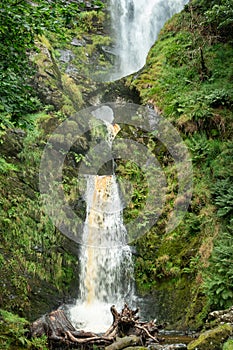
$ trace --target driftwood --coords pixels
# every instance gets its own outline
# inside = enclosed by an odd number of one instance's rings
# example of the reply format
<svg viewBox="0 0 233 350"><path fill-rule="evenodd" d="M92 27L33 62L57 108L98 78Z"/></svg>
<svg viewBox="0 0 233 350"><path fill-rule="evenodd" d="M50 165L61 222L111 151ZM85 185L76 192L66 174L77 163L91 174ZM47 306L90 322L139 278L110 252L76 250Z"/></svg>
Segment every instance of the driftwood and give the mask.
<svg viewBox="0 0 233 350"><path fill-rule="evenodd" d="M130 309L126 303L120 314L113 305L110 310L114 319L109 329L103 334L96 334L91 332L77 331L68 319L63 310L57 310L43 316L31 324L30 333L32 337L39 337L43 335L47 336L49 343L51 349L57 348L57 344L62 349L62 344L69 348L81 348L85 347L89 348L95 345L105 347L109 350L119 350L128 346L136 345L137 344L144 345L148 342L153 342L158 343L158 328L153 321L147 322L140 322L137 314L139 310L138 309L134 310Z"/></svg>
<svg viewBox="0 0 233 350"><path fill-rule="evenodd" d="M126 336L122 338L116 338L116 341L115 341L111 344L106 347L105 346L105 350L119 350L123 349L127 347L138 345L142 344L141 343L141 338L135 335L129 335L131 336Z"/></svg>

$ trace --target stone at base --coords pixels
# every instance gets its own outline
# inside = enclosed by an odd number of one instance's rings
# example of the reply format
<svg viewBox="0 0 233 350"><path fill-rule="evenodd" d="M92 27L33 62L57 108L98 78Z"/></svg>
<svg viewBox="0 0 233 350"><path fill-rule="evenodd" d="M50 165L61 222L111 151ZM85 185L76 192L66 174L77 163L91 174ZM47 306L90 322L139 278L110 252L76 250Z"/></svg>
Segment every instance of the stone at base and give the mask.
<svg viewBox="0 0 233 350"><path fill-rule="evenodd" d="M188 350L218 350L222 347L221 346L228 338L232 333L233 332L233 328L232 326L228 324L224 324L217 327L211 330L209 330L199 335L198 339L197 339L188 344Z"/></svg>

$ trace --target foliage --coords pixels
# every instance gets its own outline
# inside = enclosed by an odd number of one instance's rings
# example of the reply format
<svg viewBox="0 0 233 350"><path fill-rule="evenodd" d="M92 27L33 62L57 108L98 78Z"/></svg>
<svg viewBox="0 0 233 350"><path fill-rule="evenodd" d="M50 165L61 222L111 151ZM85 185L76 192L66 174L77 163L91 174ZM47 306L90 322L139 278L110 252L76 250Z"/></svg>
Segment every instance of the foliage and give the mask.
<svg viewBox="0 0 233 350"><path fill-rule="evenodd" d="M176 192L175 186L168 196L171 200L166 202L164 210L156 225L147 236L139 239L136 243L139 256L135 258L136 281L141 289L146 285L146 290L158 289L163 284L165 293L170 282L175 290L182 276L187 276L188 281L193 281L191 293L193 300L188 309L196 312L187 312L187 319L192 316L200 326L200 316L203 320L204 315L198 305L200 299L206 316L208 308L221 307L232 303L232 279L231 239L229 235L233 227L232 216L233 201L232 182L232 160L233 156L231 139L233 134L232 112L233 100L232 77L233 51L231 43L232 21L232 6L228 0L193 0L186 5L184 10L168 21L160 33L157 41L149 52L145 67L135 76L128 77L128 84L138 90L144 104L152 104L177 128L185 140L192 156L194 179L192 201L184 220L176 230L168 235L164 234L164 228L166 224L166 214L170 213ZM171 176L171 161L168 157L168 162L164 168L167 178ZM213 247L213 241L215 241L214 256L210 259ZM207 287L203 295L203 281ZM162 152L162 159L166 156ZM187 296L191 292L186 290Z"/></svg>
<svg viewBox="0 0 233 350"><path fill-rule="evenodd" d="M211 303L212 307L219 308L226 308L231 306L233 302L233 262L232 258L233 254L233 230L231 229L228 231L226 231L221 234L216 241L215 244L212 256L210 260L210 265L206 272L205 281L205 290L208 296Z"/></svg>
<svg viewBox="0 0 233 350"><path fill-rule="evenodd" d="M230 141L225 142L221 144L221 152L212 162L212 168L214 179L220 179L218 180L231 178L233 173L233 166L232 162L233 154L233 142L229 140Z"/></svg>
<svg viewBox="0 0 233 350"><path fill-rule="evenodd" d="M79 28L84 31L90 33L94 33L101 29L103 24L104 14L103 12L98 12L93 10L93 11L84 12L84 11L80 13L79 18L80 21Z"/></svg>
<svg viewBox="0 0 233 350"><path fill-rule="evenodd" d="M214 1L214 3L211 8L206 11L204 15L206 16L206 22L211 25L214 29L222 35L229 36L230 39L230 32L232 32L233 26L233 15L232 2L229 0L222 0L220 1Z"/></svg>
<svg viewBox="0 0 233 350"><path fill-rule="evenodd" d="M64 0L60 0L49 2L41 0L32 3L25 0L20 1L10 0L3 0L1 3L0 16L0 80L0 111L12 114L13 117L17 119L25 113L38 110L39 105L38 100L30 87L30 79L33 73L33 68L29 60L29 50L36 49L35 44L35 39L36 35L41 34L47 29L58 33L62 33L62 28L74 23L77 18L79 8L76 3Z"/></svg>
<svg viewBox="0 0 233 350"><path fill-rule="evenodd" d="M225 344L224 342L223 349L224 350L233 350L233 340L231 339L229 339Z"/></svg>
<svg viewBox="0 0 233 350"><path fill-rule="evenodd" d="M65 239L55 228L48 217L43 212L42 204L37 191L38 187L38 174L41 155L47 135L43 133L42 124L47 122L51 117L45 114L34 115L34 125L31 124L24 142L24 150L16 157L8 157L7 161L1 162L0 183L0 260L1 276L0 287L1 291L0 300L0 305L6 309L26 315L30 314L29 310L33 310L33 317L39 316L41 312L46 312L60 296L64 297L70 290L76 271L76 257L69 252L67 247L68 243ZM35 299L40 298L40 309L37 309ZM41 288L47 291L41 293ZM33 307L31 304L33 299Z"/></svg>
<svg viewBox="0 0 233 350"><path fill-rule="evenodd" d="M209 32L196 12L194 7L170 20L161 32L158 40L152 48L148 56L147 63L141 74L130 83L139 90L143 101L145 102L149 100L157 106L163 113L167 117L174 122L181 131L189 135L201 130L211 137L215 137L225 133L226 137L232 132L232 125L231 116L233 96L232 83L232 46L227 43L220 43L213 40L208 37Z"/></svg>
<svg viewBox="0 0 233 350"><path fill-rule="evenodd" d="M0 346L6 350L11 350L15 349L19 350L23 349L40 350L46 350L48 349L47 345L47 341L46 337L37 338L33 339L29 339L28 335L29 331L29 322L23 318L9 312L0 309Z"/></svg>
<svg viewBox="0 0 233 350"><path fill-rule="evenodd" d="M1 157L0 160L0 173L5 174L10 172L11 171L17 171L17 167L13 164L12 163L8 163L5 159Z"/></svg>
<svg viewBox="0 0 233 350"><path fill-rule="evenodd" d="M192 155L194 167L194 182L193 199L185 219L177 229L169 234L165 234L166 221L172 211L177 191L177 182L171 157L151 136L136 135L135 140L144 139L146 144L161 162L168 184L168 188L164 210L155 227L135 242L138 254L135 258L135 270L137 285L146 292L159 287L165 291L170 287L170 296L177 295L181 280L185 281L182 285L182 300L188 299L193 311L199 306L199 289L204 277L210 306L218 307L225 306L232 301L232 276L231 225L233 196L232 189L232 144L226 140L232 136L232 107L233 103L232 74L232 48L227 30L232 26L231 17L232 9L228 6L229 1L198 0L190 3L182 14L177 15L167 23L149 54L145 68L134 78L129 78L129 84L139 90L143 102L155 104L183 135ZM0 11L0 81L0 136L4 135L6 128L13 127L12 115L19 125L28 129L28 135L24 142L24 150L17 159L0 158L1 231L0 254L2 296L0 302L4 307L24 313L30 306L30 297L38 292L40 284L47 282L55 293L65 293L70 287L75 273L76 259L66 251L64 238L58 233L47 216L43 214L37 190L38 186L37 178L39 162L46 137L43 133L43 125L55 127L60 115L50 111L54 118L43 115L44 123L37 124L37 119L27 113L40 109L39 101L29 88L34 67L29 62L29 51L34 54L36 36L50 30L48 35L50 42L42 36L44 47L51 53L52 67L50 75L57 74L54 58L67 40L77 36L79 40L84 32L88 32L84 45L72 47L75 57L73 62L79 72L74 79L59 72L60 82L65 90L63 115L73 112L73 105L68 103L67 95L76 102L78 107L83 105L84 87L75 83L82 80L87 95L90 91L90 73L87 75L88 65L92 64L89 56L93 55L96 46L108 45L111 39L97 35L103 23L103 13L94 11L80 12L76 2L38 0L34 2L22 1L16 2L3 0ZM128 180L131 185L131 196L128 207L124 211L124 218L128 223L138 217L143 210L148 194L145 176L139 166L135 162L119 160L116 172L121 181ZM64 187L68 200L74 198L70 178L71 169L67 167L64 173ZM219 230L226 233L218 236L208 270L204 274L212 248L213 237L217 237ZM153 204L143 216L139 225L145 225L149 216L155 215ZM76 167L85 159L82 153L77 153L73 155ZM103 137L103 130L94 129L95 137ZM47 58L46 54L40 62L42 66ZM62 70L68 68L64 63ZM79 29L74 30L79 22ZM61 29L66 26L66 33ZM56 49L51 48L50 41ZM83 76L88 76L84 82Z"/></svg>
<svg viewBox="0 0 233 350"><path fill-rule="evenodd" d="M124 218L126 223L130 222L133 218L137 218L145 203L146 198L147 194L147 185L145 179L145 175L140 167L134 162L128 160L124 162L125 161L119 162L118 160L118 165L115 173L119 176L119 181L129 181L132 186L132 191L130 201L131 202L127 204L129 209L124 211ZM125 199L128 193L124 193Z"/></svg>
<svg viewBox="0 0 233 350"><path fill-rule="evenodd" d="M229 178L226 179L217 181L213 189L214 193L214 200L216 205L218 209L217 214L220 217L228 218L229 220L232 218L233 214L233 189L232 184L233 186L233 181Z"/></svg>

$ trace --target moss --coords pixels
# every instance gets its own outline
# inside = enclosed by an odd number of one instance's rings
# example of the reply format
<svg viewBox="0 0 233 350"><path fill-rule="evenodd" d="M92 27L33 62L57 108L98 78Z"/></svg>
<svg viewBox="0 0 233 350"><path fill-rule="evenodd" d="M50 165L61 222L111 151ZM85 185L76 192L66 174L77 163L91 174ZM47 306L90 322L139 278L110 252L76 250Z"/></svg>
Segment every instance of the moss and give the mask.
<svg viewBox="0 0 233 350"><path fill-rule="evenodd" d="M146 65L136 79L130 83L140 91L141 99L146 103L149 101L157 106L163 113L167 117L176 123L180 130L188 134L192 134L201 129L212 134L216 134L227 137L232 133L232 125L228 124L231 118L232 94L232 46L227 43L217 43L213 44L207 40L206 36L200 35L202 30L199 17L197 27L201 30L197 31L190 30L189 23L194 20L189 12L184 11L171 19L162 31L157 41L149 53ZM201 51L203 56L204 63L202 62ZM180 25L175 27L178 20ZM206 68L206 72L204 71L203 64ZM218 129L221 123L222 128Z"/></svg>
<svg viewBox="0 0 233 350"><path fill-rule="evenodd" d="M76 110L83 106L84 101L83 100L81 91L79 86L75 83L73 79L66 74L63 74L62 76L62 80L63 90L69 97L73 104Z"/></svg>
<svg viewBox="0 0 233 350"><path fill-rule="evenodd" d="M20 138L20 147L16 147L12 154L11 138L5 137L3 150L9 150L8 161L12 166L6 175L0 172L0 227L1 237L0 241L1 289L0 306L27 316L33 319L52 308L57 306L64 297L77 292L74 283L77 273L77 261L75 249L75 244L70 245L69 241L56 230L49 218L43 213L38 191L38 177L41 155L47 137L45 133L55 126L59 120L43 113L34 116L34 126L27 131L27 135L21 131L25 138ZM45 132L41 126L45 126ZM17 171L14 170L17 164ZM56 122L52 123L53 118Z"/></svg>
<svg viewBox="0 0 233 350"><path fill-rule="evenodd" d="M169 292L169 298L174 302L175 306L171 305L179 323L187 326L200 328L214 299L208 296L203 282L209 270L204 274L208 267L213 248L213 242L226 226L226 221L216 215L217 211L216 203L213 199L214 188L217 176L222 181L222 175L215 176L218 169L226 169L225 173L229 183L230 160L223 166L219 165L220 159L224 159L223 152L233 131L232 116L232 44L213 38L209 28L204 28L201 19L203 15L187 5L185 10L171 18L165 25L156 42L149 52L145 66L138 74L127 78L127 84L138 91L144 104L151 104L166 118L171 121L185 141L192 155L193 167L193 192L192 201L187 213L179 227L169 234L165 234L167 219L173 209L173 205L177 192L177 185L172 162L163 149L156 151L156 147L152 145L152 150L162 163L167 158L164 168L168 184L167 199L160 217L154 228L150 232L135 243L139 256L135 258L135 271L138 288L144 292L157 293L158 288L166 295L166 287ZM185 302L185 312L181 306L179 300L181 296ZM223 304L227 307L226 300L219 295ZM187 314L184 320L182 311ZM170 291L173 284L174 292ZM213 287L216 296L216 286ZM187 286L183 283L186 278ZM165 303L161 296L161 302ZM224 270L225 276L228 271Z"/></svg>
<svg viewBox="0 0 233 350"><path fill-rule="evenodd" d="M205 349L212 350L219 350L222 346L223 344L226 340L232 333L233 329L231 325L226 324L222 325L221 325L216 328L207 331L201 334L198 338L198 339L188 344L188 350L207 350Z"/></svg>
<svg viewBox="0 0 233 350"><path fill-rule="evenodd" d="M225 343L224 342L223 349L224 350L233 350L233 340L231 339L229 340Z"/></svg>

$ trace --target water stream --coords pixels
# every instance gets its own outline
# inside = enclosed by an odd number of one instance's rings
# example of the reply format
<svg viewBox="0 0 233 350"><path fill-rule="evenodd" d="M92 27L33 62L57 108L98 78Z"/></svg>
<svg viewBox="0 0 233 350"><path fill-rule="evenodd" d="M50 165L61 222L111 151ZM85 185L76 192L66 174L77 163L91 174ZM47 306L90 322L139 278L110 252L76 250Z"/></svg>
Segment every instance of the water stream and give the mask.
<svg viewBox="0 0 233 350"><path fill-rule="evenodd" d="M79 328L100 332L105 331L112 322L112 317L109 311L112 303L121 309L125 301L129 301L131 307L134 295L132 278L133 272L133 267L130 249L126 244L127 238L127 233L123 223L121 196L114 172L110 176L86 175L86 188L85 199L87 206L86 218L83 233L83 241L80 254L80 274L79 297L75 305L70 310L70 316L73 323ZM118 0L110 0L110 8L116 40L116 50L117 58L115 71L112 75L112 80L120 78L138 70L145 64L147 53L157 37L159 31L167 19L177 12L181 10L188 0ZM109 133L109 142L111 143L118 130L110 123L106 123Z"/></svg>
<svg viewBox="0 0 233 350"><path fill-rule="evenodd" d="M111 81L128 75L137 71L144 66L149 50L154 43L161 29L166 21L174 14L182 10L185 4L187 4L189 0L117 0L110 0L110 10L115 38L116 38L116 46L115 50L116 56L116 62L115 69L111 76Z"/></svg>
<svg viewBox="0 0 233 350"><path fill-rule="evenodd" d="M112 316L110 312L110 307L114 304L120 308L127 302L132 303L133 293L133 266L131 252L127 243L127 233L123 223L123 206L121 202L121 197L117 181L113 171L112 175L86 175L86 187L85 200L87 205L86 216L83 233L82 243L80 254L80 265L81 267L79 292L80 296L74 307L70 309L70 315L73 322L79 328L100 332L107 330L112 321ZM120 128L105 121L108 132L108 142L111 147L112 141Z"/></svg>

